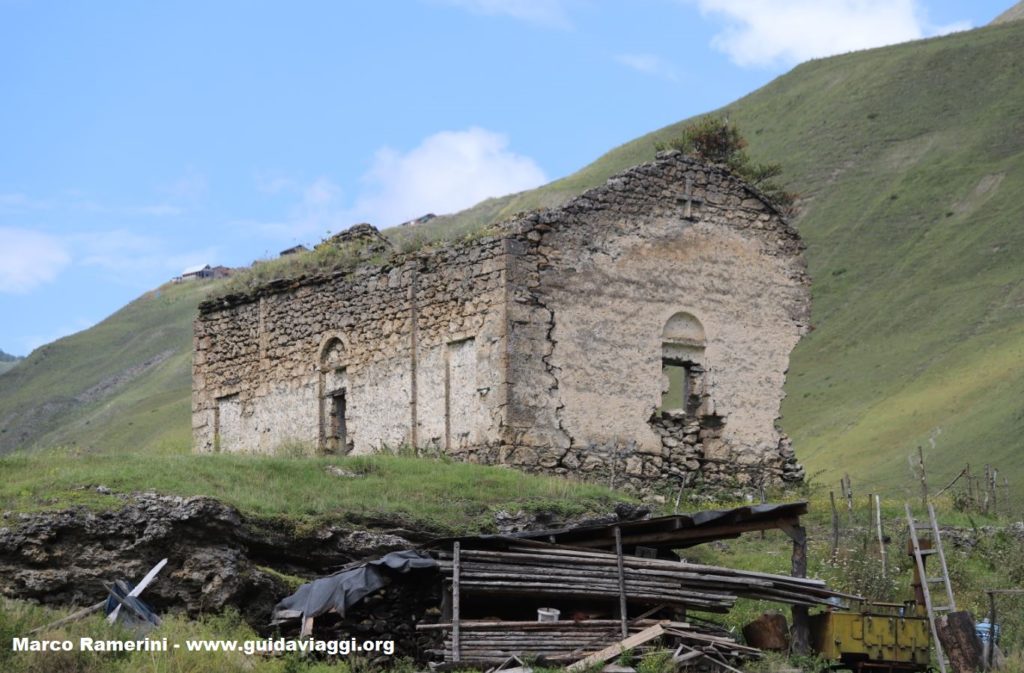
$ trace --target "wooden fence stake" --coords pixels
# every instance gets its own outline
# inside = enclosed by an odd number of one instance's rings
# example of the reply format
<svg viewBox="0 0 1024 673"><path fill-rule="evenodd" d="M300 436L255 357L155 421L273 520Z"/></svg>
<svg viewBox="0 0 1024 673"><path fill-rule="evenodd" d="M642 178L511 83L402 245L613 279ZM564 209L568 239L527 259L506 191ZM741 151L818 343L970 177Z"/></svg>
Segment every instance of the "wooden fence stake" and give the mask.
<svg viewBox="0 0 1024 673"><path fill-rule="evenodd" d="M882 574L884 580L887 576L887 554L884 541L884 537L881 518L880 497L877 493L874 497L875 503L875 514L879 546L882 564Z"/></svg>
<svg viewBox="0 0 1024 673"><path fill-rule="evenodd" d="M627 605L625 587L625 578L621 531L618 525L614 529L616 553L617 557L617 566L619 597L619 607L622 639L624 639L628 636L627 609Z"/></svg>
<svg viewBox="0 0 1024 673"><path fill-rule="evenodd" d="M919 444L918 448L919 468L922 493L922 507L927 509L928 497L928 489L926 475L925 461L923 453L923 449Z"/></svg>
<svg viewBox="0 0 1024 673"><path fill-rule="evenodd" d="M453 577L452 594L453 598L452 615L452 654L453 662L459 662L461 658L461 647L460 638L461 634L460 617L460 580L461 546L460 542L456 541L453 547Z"/></svg>
<svg viewBox="0 0 1024 673"><path fill-rule="evenodd" d="M831 517L832 533L831 561L834 565L837 557L839 540L839 517L834 495L834 492L830 490Z"/></svg>

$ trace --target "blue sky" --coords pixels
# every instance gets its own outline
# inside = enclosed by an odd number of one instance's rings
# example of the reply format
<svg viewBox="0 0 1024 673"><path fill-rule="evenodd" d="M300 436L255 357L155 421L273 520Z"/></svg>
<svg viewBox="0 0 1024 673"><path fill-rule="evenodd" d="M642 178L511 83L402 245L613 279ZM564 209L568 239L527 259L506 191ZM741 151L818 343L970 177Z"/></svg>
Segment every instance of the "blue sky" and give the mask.
<svg viewBox="0 0 1024 673"><path fill-rule="evenodd" d="M50 2L0 0L0 349L18 354L91 325L196 262L240 266L365 220L382 228L430 212L452 212L485 198L536 186L578 169L613 147L666 124L719 107L755 89L806 59L985 25L1013 0L430 0L371 2L298 1Z"/></svg>

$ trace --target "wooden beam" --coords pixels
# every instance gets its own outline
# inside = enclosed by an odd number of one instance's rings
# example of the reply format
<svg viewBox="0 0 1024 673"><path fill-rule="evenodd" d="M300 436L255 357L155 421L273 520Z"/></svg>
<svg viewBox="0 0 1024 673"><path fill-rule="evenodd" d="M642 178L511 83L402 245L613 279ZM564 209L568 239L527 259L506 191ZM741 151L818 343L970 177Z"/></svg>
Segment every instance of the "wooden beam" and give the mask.
<svg viewBox="0 0 1024 673"><path fill-rule="evenodd" d="M664 634L664 629L661 623L652 626L638 633L628 637L612 645L602 649L576 662L565 669L567 673L573 673L586 670L598 663L605 662L617 656L626 650L631 649L657 638Z"/></svg>
<svg viewBox="0 0 1024 673"><path fill-rule="evenodd" d="M28 632L30 635L55 628L84 618L89 615L102 610L108 601L105 599L98 603L81 609L65 617L45 625L36 628Z"/></svg>
<svg viewBox="0 0 1024 673"><path fill-rule="evenodd" d="M801 578L806 577L807 565L807 542L805 529L798 523L783 529L793 539L793 546L791 564L791 576ZM792 649L795 654L804 655L809 652L810 634L810 626L808 608L802 605L793 605L791 609L793 621L793 630Z"/></svg>
<svg viewBox="0 0 1024 673"><path fill-rule="evenodd" d="M676 530L667 530L643 533L639 532L631 533L627 529L622 535L623 546L633 546L638 544L669 547L680 544L693 545L718 540L735 538L744 533L765 530L783 529L787 526L799 520L786 518L716 525L700 526ZM614 548L614 537L573 541L570 536L564 543L587 548Z"/></svg>
<svg viewBox="0 0 1024 673"><path fill-rule="evenodd" d="M619 594L619 613L621 624L621 634L622 638L628 637L627 612L627 601L625 587L625 579L621 532L620 527L616 526L615 531L618 582Z"/></svg>
<svg viewBox="0 0 1024 673"><path fill-rule="evenodd" d="M460 603L460 581L461 545L458 541L454 543L453 554L453 571L452 594L453 599L452 612L452 658L454 662L460 662L460 647L461 643L460 639L461 631L460 618L461 614Z"/></svg>

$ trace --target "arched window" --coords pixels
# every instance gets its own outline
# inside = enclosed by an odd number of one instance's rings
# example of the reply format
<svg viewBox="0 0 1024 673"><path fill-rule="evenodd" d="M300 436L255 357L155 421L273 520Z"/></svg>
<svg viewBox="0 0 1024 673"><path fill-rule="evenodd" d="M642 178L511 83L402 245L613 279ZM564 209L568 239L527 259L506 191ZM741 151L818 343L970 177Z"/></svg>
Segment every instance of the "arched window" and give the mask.
<svg viewBox="0 0 1024 673"><path fill-rule="evenodd" d="M704 390L705 352L705 332L700 320L688 312L679 312L669 318L663 330L662 339L662 380L661 413L679 416L695 416L700 405Z"/></svg>
<svg viewBox="0 0 1024 673"><path fill-rule="evenodd" d="M350 447L347 429L347 373L345 367L345 346L340 338L334 337L325 342L320 351L319 364L321 436L322 450L326 452L338 452L347 453Z"/></svg>

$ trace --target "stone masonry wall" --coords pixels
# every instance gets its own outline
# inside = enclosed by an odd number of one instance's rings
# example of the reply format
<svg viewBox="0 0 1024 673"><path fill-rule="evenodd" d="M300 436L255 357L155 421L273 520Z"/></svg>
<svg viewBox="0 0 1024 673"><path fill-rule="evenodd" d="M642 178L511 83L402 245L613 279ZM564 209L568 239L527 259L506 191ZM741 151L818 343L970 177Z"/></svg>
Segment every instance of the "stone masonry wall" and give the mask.
<svg viewBox="0 0 1024 673"><path fill-rule="evenodd" d="M667 153L656 162L634 168L556 210L527 215L510 226L509 401L502 447L489 447L481 460L506 463L531 471L550 471L642 490L673 490L697 483L744 486L803 479L788 439L776 427L790 352L809 325L809 285L798 236L768 203L726 171ZM666 324L681 313L703 326L703 343L683 346L696 353L693 405L686 414L661 413Z"/></svg>
<svg viewBox="0 0 1024 673"><path fill-rule="evenodd" d="M255 294L206 302L195 324L193 375L193 424L195 449L269 453L284 450L330 450L363 453L415 444L440 451L486 440L495 434L501 413L503 361L504 242L492 237L427 255L396 257L385 267L363 267L355 271L267 286ZM344 388L345 446L330 447L332 393Z"/></svg>
<svg viewBox="0 0 1024 673"><path fill-rule="evenodd" d="M408 445L466 460L577 477L636 490L668 492L698 484L745 487L802 480L803 472L777 423L790 352L809 325L809 284L798 235L763 197L723 169L666 153L555 209L525 215L499 226L500 235L416 255L393 255L384 266L266 286L254 294L203 304L195 330L193 425L197 450L274 452L296 445L319 450L364 453ZM338 438L335 392L344 390L344 442Z"/></svg>

